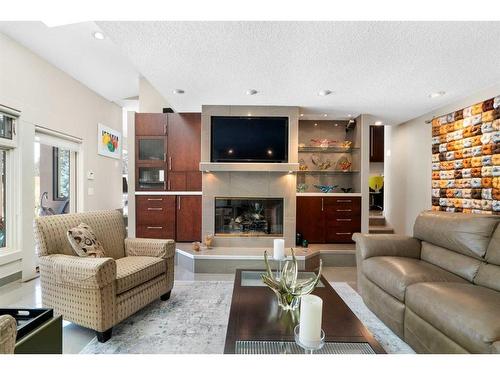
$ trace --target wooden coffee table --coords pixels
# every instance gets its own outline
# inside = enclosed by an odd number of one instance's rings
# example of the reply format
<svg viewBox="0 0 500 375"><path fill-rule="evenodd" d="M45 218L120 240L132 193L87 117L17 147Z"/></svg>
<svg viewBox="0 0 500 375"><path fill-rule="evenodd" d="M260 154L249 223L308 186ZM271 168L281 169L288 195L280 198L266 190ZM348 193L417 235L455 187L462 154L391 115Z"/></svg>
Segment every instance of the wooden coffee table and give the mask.
<svg viewBox="0 0 500 375"><path fill-rule="evenodd" d="M229 319L226 337L224 353L238 353L272 354L278 352L283 353L302 353L301 349L294 343L294 329L298 322L298 313L286 312L279 308L275 294L260 281L260 274L265 271L245 270L237 269L236 273ZM328 353L386 353L380 345L329 284L322 275L320 282L313 293L323 299L322 329L325 333L325 347L319 352ZM311 277L313 273L301 272L300 277L306 278Z"/></svg>

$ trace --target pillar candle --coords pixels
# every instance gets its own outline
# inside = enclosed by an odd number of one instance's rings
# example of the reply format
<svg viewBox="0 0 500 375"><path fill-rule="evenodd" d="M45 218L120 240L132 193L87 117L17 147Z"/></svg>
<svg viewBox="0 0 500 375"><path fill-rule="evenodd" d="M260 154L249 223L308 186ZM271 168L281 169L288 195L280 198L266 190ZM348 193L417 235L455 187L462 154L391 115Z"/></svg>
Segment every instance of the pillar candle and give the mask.
<svg viewBox="0 0 500 375"><path fill-rule="evenodd" d="M300 327L299 338L300 342L306 345L310 344L313 345L320 342L321 334L322 310L323 302L321 298L315 295L306 295L301 297L300 312Z"/></svg>
<svg viewBox="0 0 500 375"><path fill-rule="evenodd" d="M273 258L276 260L282 260L286 257L285 256L284 239L274 239L274 241L273 246L274 244L273 253Z"/></svg>

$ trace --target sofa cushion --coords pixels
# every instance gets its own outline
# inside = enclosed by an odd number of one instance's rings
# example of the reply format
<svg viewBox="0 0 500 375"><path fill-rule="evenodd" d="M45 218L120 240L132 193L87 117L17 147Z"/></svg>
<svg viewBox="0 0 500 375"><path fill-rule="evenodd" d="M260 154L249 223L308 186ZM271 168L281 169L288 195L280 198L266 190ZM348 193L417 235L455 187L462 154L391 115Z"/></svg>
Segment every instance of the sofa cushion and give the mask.
<svg viewBox="0 0 500 375"><path fill-rule="evenodd" d="M479 260L453 251L425 242L422 242L421 259L457 275L472 283L482 262Z"/></svg>
<svg viewBox="0 0 500 375"><path fill-rule="evenodd" d="M121 258L116 260L117 273L116 286L116 293L119 294L123 293L150 280L161 274L166 272L166 264L164 259L155 257L133 256Z"/></svg>
<svg viewBox="0 0 500 375"><path fill-rule="evenodd" d="M496 228L495 232L493 234L489 244L485 258L488 263L494 264L500 266L500 223L499 223Z"/></svg>
<svg viewBox="0 0 500 375"><path fill-rule="evenodd" d="M409 286L406 295L406 306L412 311L447 336L472 353L488 353L493 350L492 343L500 340L500 293L490 289L468 283L433 282L416 284Z"/></svg>
<svg viewBox="0 0 500 375"><path fill-rule="evenodd" d="M492 235L500 221L500 216L476 214L450 213L445 212L427 211L420 214L415 221L414 230L414 237L427 242L470 256L477 258L484 257Z"/></svg>
<svg viewBox="0 0 500 375"><path fill-rule="evenodd" d="M367 278L389 294L401 301L405 301L405 293L408 286L419 282L438 281L467 282L455 275L429 263L416 259L400 257L373 257L363 261L362 270L364 274Z"/></svg>

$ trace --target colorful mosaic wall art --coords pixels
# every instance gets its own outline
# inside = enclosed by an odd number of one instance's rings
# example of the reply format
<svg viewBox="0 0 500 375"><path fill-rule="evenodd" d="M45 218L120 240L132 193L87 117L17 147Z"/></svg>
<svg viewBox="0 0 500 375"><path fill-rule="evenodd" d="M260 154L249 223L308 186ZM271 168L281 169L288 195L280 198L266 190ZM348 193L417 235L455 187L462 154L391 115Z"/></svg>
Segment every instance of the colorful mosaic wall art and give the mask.
<svg viewBox="0 0 500 375"><path fill-rule="evenodd" d="M433 119L432 128L432 209L441 211L492 214L500 215L500 96L493 98L458 111Z"/></svg>

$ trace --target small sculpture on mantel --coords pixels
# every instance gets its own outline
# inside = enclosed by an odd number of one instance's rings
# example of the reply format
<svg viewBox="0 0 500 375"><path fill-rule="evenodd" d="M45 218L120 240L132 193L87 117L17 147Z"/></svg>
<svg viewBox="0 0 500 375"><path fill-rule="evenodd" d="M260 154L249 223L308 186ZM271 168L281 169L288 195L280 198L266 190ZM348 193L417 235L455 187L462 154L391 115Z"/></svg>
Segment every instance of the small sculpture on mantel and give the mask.
<svg viewBox="0 0 500 375"><path fill-rule="evenodd" d="M200 250L200 242L196 242L198 241L192 243L192 249L197 252L201 251Z"/></svg>
<svg viewBox="0 0 500 375"><path fill-rule="evenodd" d="M213 242L214 238L214 235L210 234L209 234L205 236L205 238L204 243L207 249L211 249L212 247Z"/></svg>

